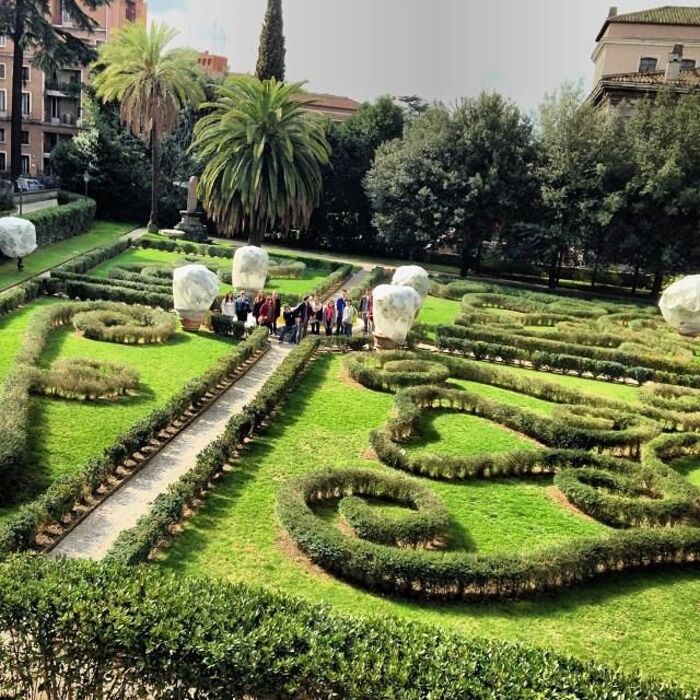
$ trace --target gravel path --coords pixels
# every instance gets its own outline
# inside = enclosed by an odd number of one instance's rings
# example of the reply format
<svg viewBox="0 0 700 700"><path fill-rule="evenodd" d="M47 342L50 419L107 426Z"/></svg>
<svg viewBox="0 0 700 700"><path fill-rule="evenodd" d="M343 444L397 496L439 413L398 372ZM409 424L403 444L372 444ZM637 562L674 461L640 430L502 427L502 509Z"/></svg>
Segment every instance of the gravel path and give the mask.
<svg viewBox="0 0 700 700"><path fill-rule="evenodd" d="M154 499L176 481L194 465L196 455L211 442L222 434L229 418L250 401L290 351L291 346L281 346L274 340L271 348L248 372L218 399L200 416L161 450L145 467L110 496L92 512L51 551L51 555L64 555L72 558L103 559L121 532L134 526L139 518L148 512Z"/></svg>

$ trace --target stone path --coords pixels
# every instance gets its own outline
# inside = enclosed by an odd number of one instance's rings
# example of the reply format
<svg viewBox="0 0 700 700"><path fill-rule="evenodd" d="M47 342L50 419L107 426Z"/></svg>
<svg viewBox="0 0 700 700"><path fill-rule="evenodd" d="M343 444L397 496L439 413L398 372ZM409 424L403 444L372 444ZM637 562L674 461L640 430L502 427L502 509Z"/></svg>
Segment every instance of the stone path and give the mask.
<svg viewBox="0 0 700 700"><path fill-rule="evenodd" d="M154 499L194 466L196 455L211 442L222 434L229 418L250 401L291 350L291 346L281 346L274 340L271 349L239 380L218 399L200 416L161 450L145 467L110 496L91 513L51 551L51 555L64 555L72 558L103 559L121 532L134 526L139 518L148 512Z"/></svg>

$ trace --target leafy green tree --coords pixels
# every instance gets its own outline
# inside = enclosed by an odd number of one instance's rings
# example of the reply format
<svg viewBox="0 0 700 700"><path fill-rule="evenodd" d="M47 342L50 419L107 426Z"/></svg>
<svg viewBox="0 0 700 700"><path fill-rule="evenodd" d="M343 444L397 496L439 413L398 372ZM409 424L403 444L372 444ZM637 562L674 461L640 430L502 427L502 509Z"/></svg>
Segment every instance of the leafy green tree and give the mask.
<svg viewBox="0 0 700 700"><path fill-rule="evenodd" d="M374 213L373 220L379 239L389 251L412 259L420 255L428 245L440 240L448 231L451 223L451 200L449 163L445 158L445 147L450 138L450 115L444 108L434 107L407 126L404 138L385 142L377 150L373 165L366 176L365 185Z"/></svg>
<svg viewBox="0 0 700 700"><path fill-rule="evenodd" d="M619 158L615 159L615 136L618 132L615 117L585 102L579 87L564 86L555 94L546 98L540 108L540 162L537 171L541 201L540 220L536 230L531 229L529 252L533 259L544 261L548 268L549 286L553 288L558 284L563 264L568 256L582 256L587 247L587 242L603 234L621 205L620 190L625 184L613 185L618 179ZM597 246L596 258L602 262L604 247L602 237Z"/></svg>
<svg viewBox="0 0 700 700"><path fill-rule="evenodd" d="M25 54L33 51L33 63L48 74L60 66L85 65L94 59L94 51L84 40L77 37L71 32L53 24L48 0L7 0L0 4L0 33L9 37L13 43L13 56L10 172L14 183L21 173L22 92L23 86L23 70ZM109 0L63 0L62 7L76 28L89 32L94 30L97 22L85 12L107 4Z"/></svg>
<svg viewBox="0 0 700 700"><path fill-rule="evenodd" d="M268 0L267 8L261 33L258 58L256 68L256 77L262 81L274 78L279 82L285 82L285 39L283 29L282 0Z"/></svg>
<svg viewBox="0 0 700 700"><path fill-rule="evenodd" d="M661 291L666 273L688 270L697 259L700 234L700 97L693 95L679 97L666 90L653 100L643 101L628 122L635 173L628 186L626 193L629 201L630 217L636 224L636 230L629 231L631 239L623 249L653 272L652 295Z"/></svg>
<svg viewBox="0 0 700 700"><path fill-rule="evenodd" d="M101 47L94 82L98 97L107 102L119 102L122 119L132 133L149 145L152 165L151 212L148 227L149 231L158 230L158 210L160 186L160 148L163 137L177 130L182 108L186 105L197 107L204 99L201 75L198 68L196 52L182 48L167 48L178 32L163 24L153 23L149 28L139 24L128 24L114 40Z"/></svg>
<svg viewBox="0 0 700 700"><path fill-rule="evenodd" d="M316 115L304 110L300 101L302 83L283 84L274 79L263 81L253 78L231 78L219 89L218 100L203 106L211 111L196 124L193 152L203 167L200 190L205 208L222 233L248 232L250 244L261 245L266 232L275 228L305 228L320 200L322 188L321 167L328 162L330 148L325 133L323 120Z"/></svg>
<svg viewBox="0 0 700 700"><path fill-rule="evenodd" d="M364 103L356 113L343 123L328 122L328 139L332 149L331 161L323 168L323 194L320 206L314 214L307 236L303 239L305 243L334 250L363 251L373 250L377 247L376 234L371 222L372 216L371 207L364 188L363 181L372 164L377 148L384 142L400 137L403 131L404 118L403 111L388 97L380 97L373 103Z"/></svg>
<svg viewBox="0 0 700 700"><path fill-rule="evenodd" d="M520 212L532 197L533 181L531 170L535 155L531 125L514 104L495 94L484 94L474 99L466 100L452 113L442 107L433 107L423 115L410 121L402 141L389 144L379 150L373 167L367 177L367 189L375 211L374 222L382 239L392 246L416 245L436 247L447 244L454 246L460 253L463 275L471 267L478 268L484 241L496 239L512 222L519 220Z"/></svg>

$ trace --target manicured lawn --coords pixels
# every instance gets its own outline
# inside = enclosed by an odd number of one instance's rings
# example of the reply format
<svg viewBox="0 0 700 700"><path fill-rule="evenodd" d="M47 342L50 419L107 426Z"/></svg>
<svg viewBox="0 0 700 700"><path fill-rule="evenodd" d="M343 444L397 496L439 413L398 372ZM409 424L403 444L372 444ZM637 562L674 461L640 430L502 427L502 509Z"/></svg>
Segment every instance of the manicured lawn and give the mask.
<svg viewBox="0 0 700 700"><path fill-rule="evenodd" d="M490 453L497 453L520 450L536 449L537 445L534 441L488 420L474 416L448 410L426 412L419 418L417 431L412 440L406 444L407 451L412 454L436 453L463 456Z"/></svg>
<svg viewBox="0 0 700 700"><path fill-rule="evenodd" d="M115 222L96 221L89 232L39 249L25 259L25 270L18 274L15 261L6 261L0 265L0 290L4 289L35 275L47 269L58 265L75 256L97 247L111 243L122 235L134 229L135 225Z"/></svg>
<svg viewBox="0 0 700 700"><path fill-rule="evenodd" d="M30 438L32 463L42 465L28 498L43 489L57 477L80 467L90 458L98 454L121 433L158 406L162 405L190 379L202 373L230 350L234 342L209 334L191 334L179 331L172 340L163 345L131 346L90 340L77 336L72 330L62 329L52 333L42 359L46 365L59 358L80 357L127 364L138 369L141 379L141 388L137 395L114 400L87 402L37 397L32 399ZM12 314L9 320L13 325L13 335L18 337L28 318L39 306L32 304L28 309ZM14 506L0 511L0 520L16 510ZM5 328L0 333L4 342Z"/></svg>
<svg viewBox="0 0 700 700"><path fill-rule="evenodd" d="M110 269L116 266L131 264L174 265L189 263L188 259L197 256L189 256L167 251L151 249L132 249L96 267L90 274L103 278L107 277ZM312 290L322 282L328 275L328 271L315 268L307 267L301 279L271 279L266 288L266 291L277 291L282 294L294 296L300 296ZM202 262L218 269L230 270L231 260L227 258L209 257L202 259ZM222 283L219 291L224 294L232 289L231 285Z"/></svg>
<svg viewBox="0 0 700 700"><path fill-rule="evenodd" d="M460 313L461 306L461 302L448 299L444 299L428 295L425 299L417 320L421 323L443 325L451 325Z"/></svg>
<svg viewBox="0 0 700 700"><path fill-rule="evenodd" d="M392 407L393 396L370 391L340 377L341 358L327 355L318 359L267 431L249 447L238 464L208 496L205 504L161 557L160 566L183 574L198 573L265 586L311 600L324 601L353 614L372 615L390 614L455 629L472 636L484 636L524 642L634 669L688 683L697 682L696 664L700 648L700 627L687 622L696 618L700 603L700 576L691 570L618 576L538 600L487 604L447 604L396 600L366 592L338 580L309 565L292 546L279 525L275 514L277 489L290 476L325 466L378 466L366 452L368 430L382 425ZM552 498L550 480L509 480L460 484L424 481L447 501L453 521L449 545L486 552L526 550L575 537L605 534L607 528L568 510ZM432 426L466 445L471 436L459 436L457 425L442 425L439 420ZM589 391L617 388L604 383L588 381ZM498 449L501 435L493 435L492 448Z"/></svg>

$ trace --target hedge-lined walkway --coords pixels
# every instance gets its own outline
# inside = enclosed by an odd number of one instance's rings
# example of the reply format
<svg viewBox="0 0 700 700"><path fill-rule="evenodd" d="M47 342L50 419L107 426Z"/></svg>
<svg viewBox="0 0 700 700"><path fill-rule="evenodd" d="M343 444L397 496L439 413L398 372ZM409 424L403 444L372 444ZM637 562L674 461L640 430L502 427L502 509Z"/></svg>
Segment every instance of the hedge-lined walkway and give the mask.
<svg viewBox="0 0 700 700"><path fill-rule="evenodd" d="M289 351L290 346L281 346L274 342L270 350L238 381L189 426L179 434L139 472L93 511L52 550L52 554L77 558L102 559L122 531L133 527L139 518L147 513L154 499L176 481L194 465L196 455L223 432L230 417L250 401L283 360Z"/></svg>

